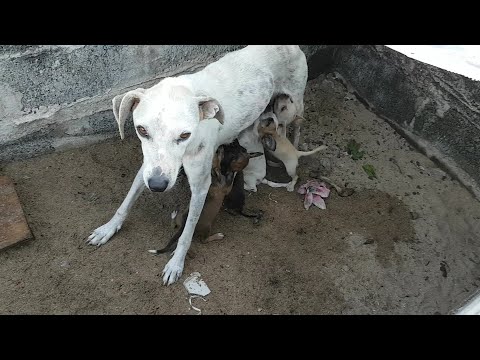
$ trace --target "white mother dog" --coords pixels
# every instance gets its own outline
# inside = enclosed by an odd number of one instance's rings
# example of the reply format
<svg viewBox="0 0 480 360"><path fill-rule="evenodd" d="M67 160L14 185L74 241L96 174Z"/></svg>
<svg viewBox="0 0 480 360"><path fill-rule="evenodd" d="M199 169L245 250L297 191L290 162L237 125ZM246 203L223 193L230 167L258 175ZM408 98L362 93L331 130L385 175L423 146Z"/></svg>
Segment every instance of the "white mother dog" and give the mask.
<svg viewBox="0 0 480 360"><path fill-rule="evenodd" d="M137 89L115 97L113 101L113 109L122 140L124 136L124 124L131 111L137 134L141 141L144 160L125 199L110 221L97 229L89 236L88 242L93 245L104 245L121 227L134 203L145 188L158 192L169 191L174 185L182 164L188 178L191 194L187 222L173 255L163 270L163 283L169 285L178 280L183 272L185 256L190 246L193 233L203 207L211 182L210 174L212 157L218 146L233 141L241 131L251 125L262 113L272 98L278 94L289 94L299 110L303 110L303 99L307 78L307 65L304 53L295 45L272 46L265 45L248 47L230 53L196 73L163 79L156 85L148 89Z"/></svg>

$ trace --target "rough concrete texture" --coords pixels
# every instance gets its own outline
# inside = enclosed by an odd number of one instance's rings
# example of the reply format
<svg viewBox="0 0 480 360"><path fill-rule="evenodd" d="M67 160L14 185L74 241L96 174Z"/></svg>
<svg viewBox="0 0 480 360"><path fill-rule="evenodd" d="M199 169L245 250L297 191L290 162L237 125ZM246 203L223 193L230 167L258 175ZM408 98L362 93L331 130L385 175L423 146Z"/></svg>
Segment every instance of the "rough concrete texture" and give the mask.
<svg viewBox="0 0 480 360"><path fill-rule="evenodd" d="M0 162L31 157L59 150L91 144L116 135L116 126L111 109L111 99L116 95L138 87L150 87L164 77L197 71L228 52L244 47L246 45L201 45L113 46L52 45L38 46L20 45L22 46L0 46ZM302 45L302 49L308 57L324 47L323 45ZM133 129L127 126L127 132Z"/></svg>
<svg viewBox="0 0 480 360"><path fill-rule="evenodd" d="M116 138L85 148L68 150L5 165L3 172L14 180L28 220L36 240L0 252L0 314L196 314L189 306L187 293L182 283L191 272L199 271L212 292L203 300L194 298L192 303L206 314L446 314L460 306L480 286L480 203L425 156L415 150L384 121L365 108L338 80L329 75L308 82L305 99L305 121L300 144L310 149L323 143L329 146L325 151L300 159L298 185L321 174L357 190L352 196L341 197L332 191L323 210L313 207L306 211L299 194L262 185L245 199L247 208L264 210L264 218L257 226L249 219L220 212L212 232L224 232L226 239L206 244L192 243L195 257L186 259L184 274L178 283L168 287L162 285L161 272L169 257L152 255L146 251L163 246L174 232L170 225L170 214L176 207L187 207L190 195L185 176L181 176L175 188L167 193L143 192L121 229L107 244L98 248L84 243L92 230L109 220L124 198L142 161L140 141L134 134L123 141ZM363 158L355 161L345 150L347 143L354 138L365 152ZM370 179L361 167L369 163L376 168L377 179Z"/></svg>
<svg viewBox="0 0 480 360"><path fill-rule="evenodd" d="M71 146L85 145L114 135L116 130L111 107L111 99L116 95L137 87L149 87L164 77L198 70L227 52L243 47L243 45L208 45L108 46L83 46L0 46L0 161L6 161L33 156Z"/></svg>

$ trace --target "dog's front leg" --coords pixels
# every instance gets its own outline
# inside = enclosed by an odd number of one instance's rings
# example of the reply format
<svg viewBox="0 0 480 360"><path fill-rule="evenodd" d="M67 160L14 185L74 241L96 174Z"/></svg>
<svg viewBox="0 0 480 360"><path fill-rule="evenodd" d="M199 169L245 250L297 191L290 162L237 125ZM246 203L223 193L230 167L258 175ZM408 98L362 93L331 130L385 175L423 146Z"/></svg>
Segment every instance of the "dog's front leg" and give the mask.
<svg viewBox="0 0 480 360"><path fill-rule="evenodd" d="M143 178L143 164L136 176L126 197L110 221L93 231L87 241L90 244L99 246L105 244L115 233L119 231L129 212L138 198L145 188L145 184Z"/></svg>
<svg viewBox="0 0 480 360"><path fill-rule="evenodd" d="M299 144L301 127L301 123L295 121L294 123L293 140L293 144L296 150L297 149L298 149Z"/></svg>
<svg viewBox="0 0 480 360"><path fill-rule="evenodd" d="M202 211L211 182L210 168L211 160L207 159L198 159L193 163L184 162L184 168L190 183L191 194L191 198L189 206L189 211L184 230L178 241L177 246L172 257L166 265L162 273L164 285L169 285L175 282L181 277L184 266L185 257L190 247L192 238L198 221Z"/></svg>

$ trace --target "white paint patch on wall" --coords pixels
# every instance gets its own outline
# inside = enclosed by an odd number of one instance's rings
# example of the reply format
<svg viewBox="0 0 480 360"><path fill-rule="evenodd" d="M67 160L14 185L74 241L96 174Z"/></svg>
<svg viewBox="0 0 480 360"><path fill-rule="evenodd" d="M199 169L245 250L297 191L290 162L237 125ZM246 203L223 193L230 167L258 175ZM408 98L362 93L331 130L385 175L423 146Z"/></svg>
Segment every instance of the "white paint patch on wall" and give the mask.
<svg viewBox="0 0 480 360"><path fill-rule="evenodd" d="M474 80L480 81L480 45L384 45L407 56L414 59L464 76Z"/></svg>

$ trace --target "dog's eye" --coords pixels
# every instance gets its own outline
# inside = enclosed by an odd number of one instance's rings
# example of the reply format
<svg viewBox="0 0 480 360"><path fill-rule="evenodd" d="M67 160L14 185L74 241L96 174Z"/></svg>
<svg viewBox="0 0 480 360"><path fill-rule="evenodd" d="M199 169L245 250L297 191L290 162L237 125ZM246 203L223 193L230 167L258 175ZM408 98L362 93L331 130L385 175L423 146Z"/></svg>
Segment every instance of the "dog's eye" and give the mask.
<svg viewBox="0 0 480 360"><path fill-rule="evenodd" d="M178 137L182 140L185 140L189 138L191 135L191 133L189 132L185 132L183 133Z"/></svg>
<svg viewBox="0 0 480 360"><path fill-rule="evenodd" d="M288 107L284 105L281 109L281 112L285 111L287 108Z"/></svg>
<svg viewBox="0 0 480 360"><path fill-rule="evenodd" d="M137 130L139 134L143 137L148 137L148 134L145 128L141 126L137 126Z"/></svg>

